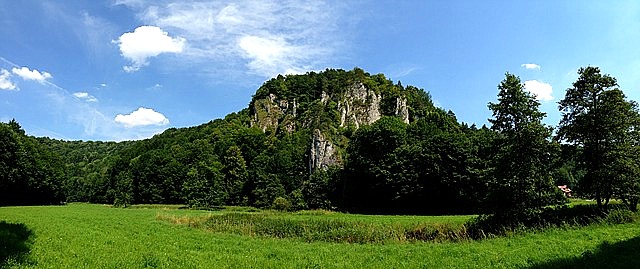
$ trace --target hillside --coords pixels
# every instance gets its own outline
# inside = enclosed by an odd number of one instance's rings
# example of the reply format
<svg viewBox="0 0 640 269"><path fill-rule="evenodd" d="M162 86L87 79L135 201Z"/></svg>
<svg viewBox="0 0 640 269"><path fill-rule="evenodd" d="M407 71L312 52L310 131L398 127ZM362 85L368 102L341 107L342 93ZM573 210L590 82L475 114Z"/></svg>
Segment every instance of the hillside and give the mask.
<svg viewBox="0 0 640 269"><path fill-rule="evenodd" d="M150 139L118 143L108 142L61 141L38 137L39 142L61 158L64 172L60 184L64 198L58 202L81 201L121 205L153 203L186 204L192 207L207 207L223 205L239 205L265 208L275 206L291 209L321 208L380 213L427 213L444 214L481 212L488 195L491 145L496 134L491 130L458 123L453 113L434 106L429 94L420 88L395 83L381 74L371 75L358 68L349 71L328 69L323 72L281 76L268 80L256 91L247 108L201 125L187 128L172 128Z"/></svg>

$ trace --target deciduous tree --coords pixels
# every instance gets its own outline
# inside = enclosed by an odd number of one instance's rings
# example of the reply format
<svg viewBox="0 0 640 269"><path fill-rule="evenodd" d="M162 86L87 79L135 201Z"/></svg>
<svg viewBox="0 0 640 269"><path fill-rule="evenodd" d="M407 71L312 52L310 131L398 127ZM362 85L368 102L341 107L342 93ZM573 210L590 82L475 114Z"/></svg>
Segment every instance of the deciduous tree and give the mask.
<svg viewBox="0 0 640 269"><path fill-rule="evenodd" d="M563 116L559 126L558 139L581 148L580 162L586 172L580 183L581 190L587 195L594 197L600 207L606 207L613 196L624 198L628 201L634 201L637 194L631 195L630 190L635 189L633 183L637 176L638 164L633 153L637 151L638 141L634 135L638 127L638 119L637 104L626 100L624 93L619 89L615 78L601 72L598 67L585 67L578 70L579 77L566 92L564 99L559 102L559 108ZM622 191L621 186L629 187L628 191Z"/></svg>

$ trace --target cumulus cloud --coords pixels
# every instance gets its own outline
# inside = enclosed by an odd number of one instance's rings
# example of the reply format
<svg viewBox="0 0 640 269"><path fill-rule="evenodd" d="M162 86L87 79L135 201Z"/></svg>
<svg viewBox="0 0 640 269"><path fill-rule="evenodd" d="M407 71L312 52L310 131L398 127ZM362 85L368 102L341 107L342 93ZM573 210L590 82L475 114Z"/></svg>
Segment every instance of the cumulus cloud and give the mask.
<svg viewBox="0 0 640 269"><path fill-rule="evenodd" d="M27 67L23 67L19 68L13 68L11 72L21 77L22 79L27 80L34 80L43 83L48 79L52 78L51 74L47 72L41 72L35 69L31 70Z"/></svg>
<svg viewBox="0 0 640 269"><path fill-rule="evenodd" d="M11 74L8 70L4 69L1 69L0 72L0 90L12 90L16 89L16 85L10 80Z"/></svg>
<svg viewBox="0 0 640 269"><path fill-rule="evenodd" d="M541 66L537 64L533 63L525 63L520 66L526 68L524 69L533 70L540 70Z"/></svg>
<svg viewBox="0 0 640 269"><path fill-rule="evenodd" d="M98 100L98 99L86 92L75 92L77 93L73 93L73 94L76 98L84 100L88 102L97 102Z"/></svg>
<svg viewBox="0 0 640 269"><path fill-rule="evenodd" d="M552 95L552 86L549 84L536 80L529 80L524 82L525 90L535 95L538 100L546 101L550 101L554 99Z"/></svg>
<svg viewBox="0 0 640 269"><path fill-rule="evenodd" d="M122 56L131 61L131 65L125 66L124 70L128 72L133 72L138 70L142 67L148 65L148 59L159 55L163 53L178 53L182 52L185 46L186 40L181 37L172 37L160 28L155 26L140 26L132 32L128 32L121 35L118 40L113 42L118 43Z"/></svg>
<svg viewBox="0 0 640 269"><path fill-rule="evenodd" d="M357 13L348 13L349 5L340 3L266 0L210 1L194 2L170 0L164 3L150 2L136 8L130 7L139 10L139 16L145 23L160 27L187 39L189 44L181 55L188 64L199 63L206 64L205 68L212 68L219 72L223 70L237 70L248 69L249 73L265 76L272 76L282 73L298 73L325 68L334 62L344 50L352 22L357 20Z"/></svg>
<svg viewBox="0 0 640 269"><path fill-rule="evenodd" d="M125 127L130 128L140 126L145 126L152 125L161 126L169 124L169 120L162 114L153 110L148 108L141 107L127 115L119 114L114 119L116 123L123 124Z"/></svg>

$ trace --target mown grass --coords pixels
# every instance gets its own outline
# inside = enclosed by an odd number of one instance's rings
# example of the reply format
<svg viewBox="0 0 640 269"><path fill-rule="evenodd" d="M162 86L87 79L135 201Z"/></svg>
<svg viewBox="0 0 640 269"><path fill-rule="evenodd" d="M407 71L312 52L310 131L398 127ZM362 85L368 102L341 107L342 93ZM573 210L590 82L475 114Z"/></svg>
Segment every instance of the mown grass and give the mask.
<svg viewBox="0 0 640 269"><path fill-rule="evenodd" d="M356 244L323 242L318 241L309 243L298 239L281 239L245 236L190 228L186 225L175 225L156 218L160 215L169 215L202 218L222 212L149 208L125 209L86 204L72 204L65 206L25 207L0 207L0 219L7 223L18 224L32 232L24 260L14 262L6 266L10 268L548 268L596 268L583 265L588 264L606 264L605 268L638 268L638 243L640 236L640 226L638 222L616 225L600 224L579 228L563 227L477 241L433 243L428 242ZM385 216L374 216L370 219L388 223ZM291 217L305 219L307 215L299 214ZM410 222L410 217L399 217L402 221ZM366 220L370 216L355 216ZM637 251L618 251L629 248ZM337 216L336 218L349 218L349 216Z"/></svg>
<svg viewBox="0 0 640 269"><path fill-rule="evenodd" d="M28 261L28 253L33 241L33 232L21 223L9 223L4 221L0 221L0 268L4 268L14 264L20 264Z"/></svg>

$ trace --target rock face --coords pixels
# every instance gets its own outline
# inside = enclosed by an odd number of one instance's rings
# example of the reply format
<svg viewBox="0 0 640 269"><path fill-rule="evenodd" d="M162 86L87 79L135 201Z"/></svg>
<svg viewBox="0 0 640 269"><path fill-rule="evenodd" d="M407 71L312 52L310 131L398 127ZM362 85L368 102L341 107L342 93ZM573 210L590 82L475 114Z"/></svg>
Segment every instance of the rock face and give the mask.
<svg viewBox="0 0 640 269"><path fill-rule="evenodd" d="M331 94L324 91L320 92L319 101L325 108L332 103L337 105L337 112L340 117L339 127L354 126L356 129L364 125L372 124L382 117L381 103L382 95L373 90L369 89L361 82L355 82L342 91L335 91ZM309 106L300 106L296 99L287 100L274 94L270 94L264 98L255 100L252 107L253 117L250 126L256 126L264 132L278 133L282 132L293 133L298 128L307 128L304 123L305 112L299 112L300 108ZM314 129L312 133L309 161L309 167L310 173L319 169L326 169L334 165L341 165L342 161L335 143L330 137L326 136L326 130ZM389 111L402 119L405 123L409 123L409 113L406 97L397 97L395 111Z"/></svg>
<svg viewBox="0 0 640 269"><path fill-rule="evenodd" d="M276 131L282 116L287 114L289 110L289 101L279 99L275 94L270 94L268 98L260 99L254 102L253 110L254 118L250 125L259 127L264 133L268 130ZM293 119L286 121L285 128L291 132L295 129L295 123ZM294 98L292 106L292 112L291 116L295 119L297 107L296 101Z"/></svg>
<svg viewBox="0 0 640 269"><path fill-rule="evenodd" d="M309 167L310 173L319 169L327 170L330 166L339 164L338 155L337 157L336 151L331 141L324 136L319 129L314 129L310 152Z"/></svg>
<svg viewBox="0 0 640 269"><path fill-rule="evenodd" d="M380 103L382 99L381 95L377 94L373 91L367 89L362 83L358 82L348 88L345 95L338 103L338 108L341 117L340 124L341 128L350 124L354 124L357 130L360 125L373 123L381 117L380 108Z"/></svg>
<svg viewBox="0 0 640 269"><path fill-rule="evenodd" d="M409 124L409 113L407 105L407 99L405 98L397 97L396 102L395 115L399 117L407 124Z"/></svg>

